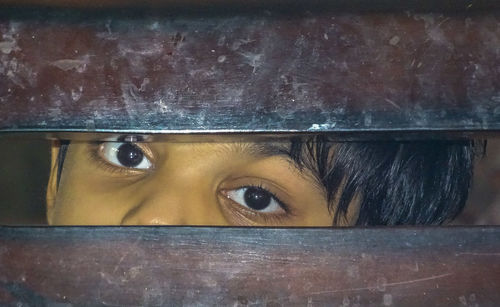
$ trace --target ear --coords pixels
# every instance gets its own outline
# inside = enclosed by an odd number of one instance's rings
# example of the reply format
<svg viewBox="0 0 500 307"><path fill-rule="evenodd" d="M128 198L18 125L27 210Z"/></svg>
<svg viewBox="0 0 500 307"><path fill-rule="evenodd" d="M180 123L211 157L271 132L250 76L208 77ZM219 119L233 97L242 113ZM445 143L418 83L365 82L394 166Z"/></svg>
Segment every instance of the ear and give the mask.
<svg viewBox="0 0 500 307"><path fill-rule="evenodd" d="M59 168L58 170L58 158L60 149L60 145L61 145L59 141L52 141L51 148L51 163L50 174L47 188L46 199L46 209L47 221L49 225L52 224L54 212L55 203L55 199L57 194L58 185L57 180Z"/></svg>

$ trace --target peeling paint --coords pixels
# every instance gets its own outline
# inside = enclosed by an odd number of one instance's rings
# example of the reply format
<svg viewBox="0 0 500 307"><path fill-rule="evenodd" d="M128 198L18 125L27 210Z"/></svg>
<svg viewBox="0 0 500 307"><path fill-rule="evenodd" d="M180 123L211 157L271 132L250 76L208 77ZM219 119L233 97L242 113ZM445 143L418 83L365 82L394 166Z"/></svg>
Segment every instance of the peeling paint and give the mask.
<svg viewBox="0 0 500 307"><path fill-rule="evenodd" d="M389 40L389 44L393 46L396 46L400 41L400 37L396 35L394 36Z"/></svg>
<svg viewBox="0 0 500 307"><path fill-rule="evenodd" d="M257 54L249 52L244 52L246 53L240 53L240 55L244 57L246 63L253 68L253 73L255 73L258 68L262 65L263 59L263 54Z"/></svg>
<svg viewBox="0 0 500 307"><path fill-rule="evenodd" d="M9 54L13 51L21 50L17 47L17 45L15 41L1 41L0 44L0 51L5 54Z"/></svg>
<svg viewBox="0 0 500 307"><path fill-rule="evenodd" d="M224 55L222 55L218 57L217 62L220 63L224 63L226 60L226 56Z"/></svg>
<svg viewBox="0 0 500 307"><path fill-rule="evenodd" d="M64 71L75 70L79 72L83 72L85 69L87 64L89 63L88 58L84 58L86 59L63 59L54 61L50 63L50 65L54 66Z"/></svg>
<svg viewBox="0 0 500 307"><path fill-rule="evenodd" d="M393 303L393 299L391 294L387 294L387 293L383 295L383 306L392 306Z"/></svg>

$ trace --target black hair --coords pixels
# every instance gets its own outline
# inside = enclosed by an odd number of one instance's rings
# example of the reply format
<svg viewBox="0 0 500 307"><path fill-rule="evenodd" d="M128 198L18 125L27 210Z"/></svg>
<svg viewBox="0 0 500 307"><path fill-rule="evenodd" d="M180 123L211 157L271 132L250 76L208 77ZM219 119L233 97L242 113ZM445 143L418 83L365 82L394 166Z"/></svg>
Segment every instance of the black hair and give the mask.
<svg viewBox="0 0 500 307"><path fill-rule="evenodd" d="M57 186L59 186L59 184L61 177L64 161L66 156L69 144L69 141L65 140L61 140L60 142L60 146L57 159Z"/></svg>
<svg viewBox="0 0 500 307"><path fill-rule="evenodd" d="M335 206L334 225L338 223L341 218L345 217L349 206L353 202L359 202L359 216L356 225L426 225L439 224L453 219L461 212L465 205L472 179L475 150L474 142L469 140L457 141L392 141L344 142L334 143L323 135L305 141L299 138L293 138L289 155L298 163L311 169L325 190L331 212Z"/></svg>
<svg viewBox="0 0 500 307"><path fill-rule="evenodd" d="M329 210L335 212L333 225L339 224L340 219L345 218L349 205L359 201L359 215L356 225L430 225L439 224L453 219L461 212L465 205L472 179L474 158L476 154L474 141L469 140L451 141L436 140L426 141L381 141L359 142L334 142L326 136L321 135L307 138L293 136L287 153L300 168L304 167L312 171L317 180L325 191L329 205ZM58 160L57 184L59 184L64 160L69 142L61 142Z"/></svg>

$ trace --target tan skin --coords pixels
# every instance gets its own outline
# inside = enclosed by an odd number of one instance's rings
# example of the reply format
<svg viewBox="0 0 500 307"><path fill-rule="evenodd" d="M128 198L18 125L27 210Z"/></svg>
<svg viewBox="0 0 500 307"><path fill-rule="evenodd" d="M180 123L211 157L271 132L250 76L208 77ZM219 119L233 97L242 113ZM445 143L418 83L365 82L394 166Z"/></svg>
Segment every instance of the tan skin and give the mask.
<svg viewBox="0 0 500 307"><path fill-rule="evenodd" d="M309 170L299 169L287 155L262 150L254 143L218 143L106 142L102 143L72 142L67 153L59 186L56 178L57 168L56 163L59 146L55 143L52 150L52 168L47 195L47 218L50 225L194 225L279 226L332 226L333 214L328 208L325 191ZM357 209L354 204L340 226L353 225L357 216Z"/></svg>

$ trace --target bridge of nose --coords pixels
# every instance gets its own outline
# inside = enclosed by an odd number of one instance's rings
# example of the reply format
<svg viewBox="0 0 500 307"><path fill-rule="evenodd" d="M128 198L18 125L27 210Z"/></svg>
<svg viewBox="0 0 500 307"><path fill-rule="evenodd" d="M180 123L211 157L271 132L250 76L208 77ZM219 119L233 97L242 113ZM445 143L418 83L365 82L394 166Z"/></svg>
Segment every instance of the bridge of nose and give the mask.
<svg viewBox="0 0 500 307"><path fill-rule="evenodd" d="M214 187L214 177L204 165L202 159L195 163L188 151L180 151L175 158L169 155L170 159L158 165L153 174L142 182L144 195L135 206L130 208L123 219L122 224L143 225L226 225L227 223L219 207L217 191Z"/></svg>

